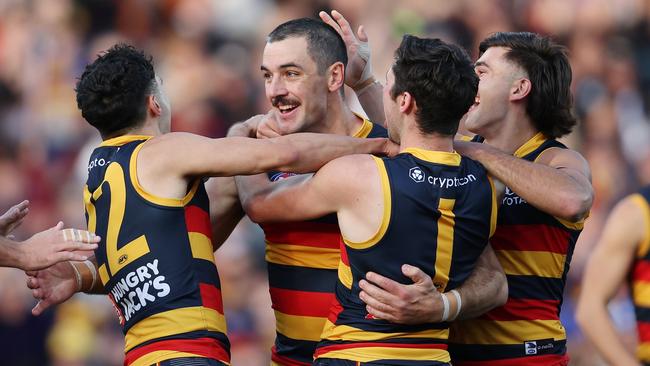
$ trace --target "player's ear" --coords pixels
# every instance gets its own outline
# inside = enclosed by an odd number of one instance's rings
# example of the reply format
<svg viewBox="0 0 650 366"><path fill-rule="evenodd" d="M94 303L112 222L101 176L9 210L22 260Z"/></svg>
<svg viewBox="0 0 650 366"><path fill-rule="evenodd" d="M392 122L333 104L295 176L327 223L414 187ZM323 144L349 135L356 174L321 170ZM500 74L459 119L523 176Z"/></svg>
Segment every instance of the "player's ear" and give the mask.
<svg viewBox="0 0 650 366"><path fill-rule="evenodd" d="M403 92L397 97L397 101L399 104L400 112L407 114L414 108L417 108L415 99L413 97L409 92L405 91L404 92Z"/></svg>
<svg viewBox="0 0 650 366"><path fill-rule="evenodd" d="M524 98L529 95L532 89L532 84L530 80L526 78L520 78L513 81L510 92L510 100L513 101L520 100Z"/></svg>
<svg viewBox="0 0 650 366"><path fill-rule="evenodd" d="M340 62L336 62L328 68L327 74L328 80L328 89L331 93L337 91L344 86L344 81L345 77L344 74L345 70L345 66Z"/></svg>
<svg viewBox="0 0 650 366"><path fill-rule="evenodd" d="M162 109L155 95L153 94L152 94L147 97L147 106L148 112L152 115L156 117L161 115L162 113Z"/></svg>

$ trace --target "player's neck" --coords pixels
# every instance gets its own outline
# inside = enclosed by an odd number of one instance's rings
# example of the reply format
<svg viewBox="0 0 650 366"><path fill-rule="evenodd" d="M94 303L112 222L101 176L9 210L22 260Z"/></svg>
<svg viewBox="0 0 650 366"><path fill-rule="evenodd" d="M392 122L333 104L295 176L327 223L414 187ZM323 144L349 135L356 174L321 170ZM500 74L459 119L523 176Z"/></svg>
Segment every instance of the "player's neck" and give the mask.
<svg viewBox="0 0 650 366"><path fill-rule="evenodd" d="M327 114L321 128L316 132L323 133L327 133L341 135L353 136L360 129L363 124L363 120L353 113L350 109L340 97L337 97L328 104Z"/></svg>
<svg viewBox="0 0 650 366"><path fill-rule="evenodd" d="M523 109L514 113L507 115L505 119L496 125L488 134L488 136L483 136L486 143L510 154L512 154L534 136L538 133L531 120Z"/></svg>
<svg viewBox="0 0 650 366"><path fill-rule="evenodd" d="M454 151L453 144L453 136L446 136L438 134L422 134L416 126L412 126L411 128L404 128L400 137L400 152L407 148L417 148L431 151L452 152Z"/></svg>

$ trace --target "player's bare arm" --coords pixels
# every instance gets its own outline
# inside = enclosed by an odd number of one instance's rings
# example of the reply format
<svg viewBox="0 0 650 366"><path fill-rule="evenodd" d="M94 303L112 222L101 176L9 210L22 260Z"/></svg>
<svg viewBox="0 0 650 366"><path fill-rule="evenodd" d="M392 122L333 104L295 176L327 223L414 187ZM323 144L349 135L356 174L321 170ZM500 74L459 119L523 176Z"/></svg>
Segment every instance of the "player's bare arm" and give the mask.
<svg viewBox="0 0 650 366"><path fill-rule="evenodd" d="M402 268L402 273L414 282L407 286L373 272L368 273L365 280L360 281L361 292L360 297L367 305L366 309L369 313L377 318L400 324L420 324L430 322L440 322L443 317L443 303L442 296L447 297L450 305L449 314L459 314L453 319L467 319L476 317L494 308L505 304L508 294L506 276L491 247L488 245L478 260L476 267L470 276L457 290L461 299L459 310L456 296L452 292L439 293L434 286L432 279L420 269L406 264Z"/></svg>
<svg viewBox="0 0 650 366"><path fill-rule="evenodd" d="M606 223L602 236L587 264L576 315L578 323L583 331L610 364L623 365L640 365L633 355L623 345L612 321L607 308L607 304L620 288L627 275L639 243L649 234L644 219L644 208L634 202L634 198L628 197L622 201L615 207Z"/></svg>
<svg viewBox="0 0 650 366"><path fill-rule="evenodd" d="M359 26L356 36L348 21L338 11L334 10L329 14L323 11L319 13L321 19L338 31L345 43L348 55L348 63L346 69L345 83L354 90L360 103L370 120L383 126L386 126L382 95L383 87L381 83L376 80L372 72L370 49L367 35L363 26Z"/></svg>
<svg viewBox="0 0 650 366"><path fill-rule="evenodd" d="M591 184L591 174L589 166L585 159L578 153L570 149L551 148L542 153L535 163L512 156L486 144L455 141L454 146L458 152L482 163L490 173L526 201L540 210L559 218L573 222L578 222L587 216L593 201L593 188Z"/></svg>
<svg viewBox="0 0 650 366"><path fill-rule="evenodd" d="M244 211L240 204L234 177L212 177L204 184L210 200L210 210L212 233L212 241L214 250L217 250L227 239L240 221L244 216Z"/></svg>

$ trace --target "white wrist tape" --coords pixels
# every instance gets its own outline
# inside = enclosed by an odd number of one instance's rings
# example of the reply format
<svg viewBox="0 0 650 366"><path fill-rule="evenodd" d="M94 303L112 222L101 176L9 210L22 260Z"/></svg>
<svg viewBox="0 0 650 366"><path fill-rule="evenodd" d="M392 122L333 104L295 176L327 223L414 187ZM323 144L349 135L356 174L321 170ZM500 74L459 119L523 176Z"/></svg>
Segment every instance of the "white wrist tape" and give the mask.
<svg viewBox="0 0 650 366"><path fill-rule="evenodd" d="M458 291L454 289L450 291L456 298L457 302L457 308L455 313L451 319L449 319L450 321L456 319L460 313L462 306L462 300L460 295Z"/></svg>
<svg viewBox="0 0 650 366"><path fill-rule="evenodd" d="M371 63L370 60L371 54L369 44L368 42L360 42L357 52L360 58L366 61L362 74L360 78L355 85L355 86L360 84L366 81L373 76Z"/></svg>
<svg viewBox="0 0 650 366"><path fill-rule="evenodd" d="M81 291L82 283L82 278L80 273L72 261L69 262L73 269L75 275L77 286L76 292L77 292Z"/></svg>
<svg viewBox="0 0 650 366"><path fill-rule="evenodd" d="M444 293L440 293L441 298L443 302L443 312L441 322L443 322L447 321L449 317L450 305L449 300Z"/></svg>
<svg viewBox="0 0 650 366"><path fill-rule="evenodd" d="M97 270L94 265L90 260L85 260L83 263L87 266L90 271L92 275L92 282L91 287L87 290L90 290L94 288L96 283L97 277Z"/></svg>

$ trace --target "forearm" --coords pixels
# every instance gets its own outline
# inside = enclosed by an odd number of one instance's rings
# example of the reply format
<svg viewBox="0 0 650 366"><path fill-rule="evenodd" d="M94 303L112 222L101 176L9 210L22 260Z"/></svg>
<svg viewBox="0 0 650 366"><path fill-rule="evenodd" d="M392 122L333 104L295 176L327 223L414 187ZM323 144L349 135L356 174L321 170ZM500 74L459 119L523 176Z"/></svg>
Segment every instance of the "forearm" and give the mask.
<svg viewBox="0 0 650 366"><path fill-rule="evenodd" d="M355 92L360 104L370 120L374 123L384 126L386 125L385 115L383 105L383 99L382 95L383 91L383 87L381 83L376 81L371 84Z"/></svg>
<svg viewBox="0 0 650 366"><path fill-rule="evenodd" d="M542 164L530 162L504 153L494 148L487 147L476 150L476 153L468 156L478 161L495 177L528 203L542 211L557 217L574 222L580 221L586 215L591 204L591 190L573 177L560 169Z"/></svg>
<svg viewBox="0 0 650 366"><path fill-rule="evenodd" d="M0 267L6 267L23 268L23 257L21 254L20 244L14 241L3 236L0 236Z"/></svg>
<svg viewBox="0 0 650 366"><path fill-rule="evenodd" d="M387 140L382 138L372 138L360 139L351 137L326 134L302 133L292 134L268 140L277 140L277 143L289 144L295 153L295 158L280 166L276 167L277 170L282 171L298 173L307 173L316 171L328 162L335 159L346 155L359 154L386 154Z"/></svg>
<svg viewBox="0 0 650 366"><path fill-rule="evenodd" d="M625 347L621 341L621 337L617 332L613 324L604 302L592 299L589 301L581 301L577 313L577 320L586 336L591 340L605 360L610 364L626 366L630 365L639 365L639 363L635 358Z"/></svg>
<svg viewBox="0 0 650 366"><path fill-rule="evenodd" d="M212 244L215 251L225 242L240 221L244 217L244 212L240 203L234 177L212 177L205 185L210 201L210 210L212 233Z"/></svg>
<svg viewBox="0 0 650 366"><path fill-rule="evenodd" d="M496 307L504 305L508 297L508 289L506 276L497 259L491 247L489 245L480 257L474 270L468 279L457 289L460 294L462 300L462 304L458 319L469 319L477 317Z"/></svg>

